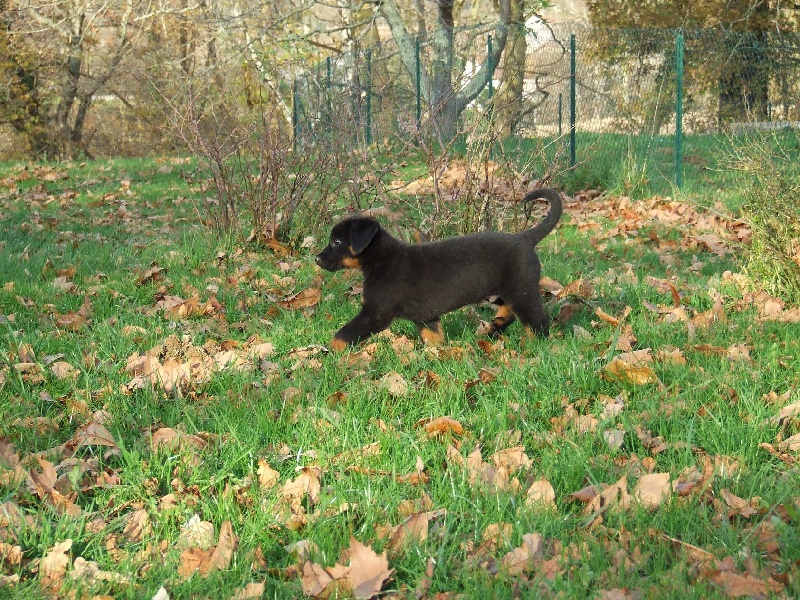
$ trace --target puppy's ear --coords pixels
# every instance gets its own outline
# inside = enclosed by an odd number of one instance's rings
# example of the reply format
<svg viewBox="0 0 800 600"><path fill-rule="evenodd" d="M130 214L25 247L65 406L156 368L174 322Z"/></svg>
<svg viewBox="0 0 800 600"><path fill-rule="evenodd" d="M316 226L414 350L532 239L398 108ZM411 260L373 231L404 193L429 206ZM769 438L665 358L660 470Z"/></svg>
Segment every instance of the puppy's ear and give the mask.
<svg viewBox="0 0 800 600"><path fill-rule="evenodd" d="M361 253L368 246L379 230L379 226L376 222L369 220L355 221L351 226L350 233L350 244L353 251L356 255Z"/></svg>

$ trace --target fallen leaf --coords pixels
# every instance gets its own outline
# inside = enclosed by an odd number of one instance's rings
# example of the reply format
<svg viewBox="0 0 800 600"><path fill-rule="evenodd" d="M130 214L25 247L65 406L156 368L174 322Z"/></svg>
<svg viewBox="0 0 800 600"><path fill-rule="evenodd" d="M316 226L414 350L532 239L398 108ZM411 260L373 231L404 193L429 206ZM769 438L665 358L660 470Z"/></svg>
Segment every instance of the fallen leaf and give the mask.
<svg viewBox="0 0 800 600"><path fill-rule="evenodd" d="M283 308L295 310L313 307L317 305L321 298L321 288L309 287L297 293L282 300L277 304Z"/></svg>
<svg viewBox="0 0 800 600"><path fill-rule="evenodd" d="M449 434L459 437L463 436L464 432L463 426L456 420L444 415L443 417L420 419L415 425L415 427L423 427L426 433L431 437L442 436Z"/></svg>
<svg viewBox="0 0 800 600"><path fill-rule="evenodd" d="M669 499L671 492L669 473L653 473L643 475L639 480L632 493L633 497L643 504L647 508L657 508L664 502Z"/></svg>
<svg viewBox="0 0 800 600"><path fill-rule="evenodd" d="M505 555L500 561L500 567L510 575L519 575L535 568L540 561L544 558L544 539L542 535L538 533L528 533L523 536L522 544Z"/></svg>
<svg viewBox="0 0 800 600"><path fill-rule="evenodd" d="M393 370L382 377L379 383L379 387L387 391L391 396L400 397L407 395L409 386L406 380L398 373Z"/></svg>
<svg viewBox="0 0 800 600"><path fill-rule="evenodd" d="M635 353L626 353L622 355L615 356L610 363L602 368L602 376L606 379L613 381L619 381L636 385L643 385L657 382L658 379L654 371L648 365L649 360L641 358L648 355L640 354L644 351L638 351Z"/></svg>
<svg viewBox="0 0 800 600"><path fill-rule="evenodd" d="M551 483L545 479L541 479L533 482L526 492L525 504L530 507L540 507L548 509L552 508L556 508L555 497L555 492Z"/></svg>
<svg viewBox="0 0 800 600"><path fill-rule="evenodd" d="M68 539L56 545L41 559L39 566L39 581L43 589L50 593L56 594L60 590L70 562L70 558L67 554L72 546L72 540Z"/></svg>
<svg viewBox="0 0 800 600"><path fill-rule="evenodd" d="M583 514L601 513L613 506L623 507L628 507L631 498L627 490L627 479L624 475L620 480L604 489L598 494L592 498L583 511Z"/></svg>
<svg viewBox="0 0 800 600"><path fill-rule="evenodd" d="M394 528L389 543L387 547L390 553L396 553L404 547L408 540L412 540L419 545L426 540L428 536L428 528L430 513L426 512L419 512L406 518L404 522Z"/></svg>

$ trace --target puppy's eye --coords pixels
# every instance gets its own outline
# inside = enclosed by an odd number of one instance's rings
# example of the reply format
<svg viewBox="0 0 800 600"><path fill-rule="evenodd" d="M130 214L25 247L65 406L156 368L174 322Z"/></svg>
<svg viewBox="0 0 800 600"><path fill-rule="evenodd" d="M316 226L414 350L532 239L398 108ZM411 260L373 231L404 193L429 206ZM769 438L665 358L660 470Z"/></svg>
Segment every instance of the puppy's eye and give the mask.
<svg viewBox="0 0 800 600"><path fill-rule="evenodd" d="M333 247L339 246L341 244L341 240L337 239L331 239L330 244Z"/></svg>

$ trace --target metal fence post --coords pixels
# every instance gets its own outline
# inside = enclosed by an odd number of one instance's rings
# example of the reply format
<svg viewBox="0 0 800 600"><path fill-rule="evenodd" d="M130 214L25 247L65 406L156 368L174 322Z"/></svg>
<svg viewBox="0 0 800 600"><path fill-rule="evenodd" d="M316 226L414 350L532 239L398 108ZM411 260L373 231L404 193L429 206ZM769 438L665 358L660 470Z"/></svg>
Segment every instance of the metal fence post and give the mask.
<svg viewBox="0 0 800 600"><path fill-rule="evenodd" d="M371 96L371 87L372 81L371 62L372 52L370 48L366 52L367 79L366 84L366 112L365 135L365 140L367 145L370 145L372 141Z"/></svg>
<svg viewBox="0 0 800 600"><path fill-rule="evenodd" d="M683 139L682 128L683 106L684 61L684 36L680 31L676 37L675 61L676 75L676 115L675 138L675 181L678 188L682 188L683 178Z"/></svg>
<svg viewBox="0 0 800 600"><path fill-rule="evenodd" d="M570 125L570 167L576 166L576 41L575 34L571 34L570 37Z"/></svg>

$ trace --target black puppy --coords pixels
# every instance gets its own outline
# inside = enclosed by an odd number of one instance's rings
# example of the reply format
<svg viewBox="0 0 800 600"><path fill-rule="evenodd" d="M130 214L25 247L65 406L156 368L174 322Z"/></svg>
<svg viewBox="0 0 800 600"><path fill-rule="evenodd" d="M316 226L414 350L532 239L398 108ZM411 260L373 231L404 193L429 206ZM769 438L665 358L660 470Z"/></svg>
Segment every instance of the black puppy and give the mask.
<svg viewBox="0 0 800 600"><path fill-rule="evenodd" d="M362 216L347 217L333 227L328 245L315 259L319 266L330 271L346 268L359 268L364 272L363 305L360 313L336 333L331 344L332 350L341 351L349 344L355 344L384 329L396 318L405 318L415 323L424 343L434 345L443 341L439 319L441 314L499 295L500 310L491 325L489 333L501 332L518 316L528 331L544 336L549 334L549 320L545 313L539 286L541 266L534 247L556 226L562 213L562 201L559 193L551 189L538 189L526 194L523 203L545 197L551 206L543 221L535 227L515 234L488 232L421 244L408 244L393 237L373 218Z"/></svg>

